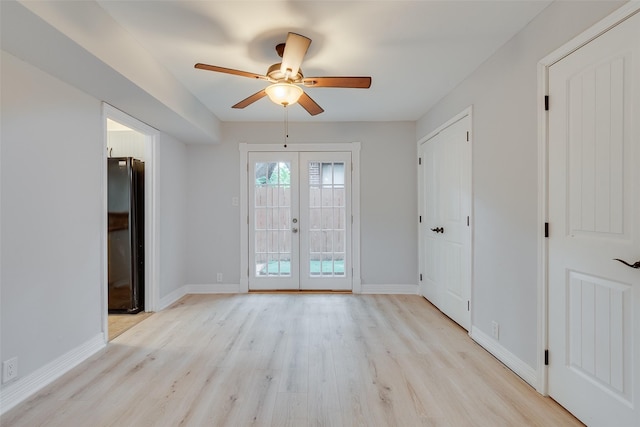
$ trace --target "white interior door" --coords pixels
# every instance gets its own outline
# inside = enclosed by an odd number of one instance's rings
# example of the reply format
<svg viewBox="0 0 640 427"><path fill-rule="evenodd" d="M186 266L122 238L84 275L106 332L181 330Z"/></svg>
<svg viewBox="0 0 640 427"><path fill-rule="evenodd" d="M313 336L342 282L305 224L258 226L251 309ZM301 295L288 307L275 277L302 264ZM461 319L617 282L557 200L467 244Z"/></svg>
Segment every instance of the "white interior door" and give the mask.
<svg viewBox="0 0 640 427"><path fill-rule="evenodd" d="M640 269L631 268L613 259L620 258L632 264L640 259L640 15L635 15L550 67L549 72L550 109L549 114L549 210L550 234L548 251L549 367L548 378L549 394L589 426L640 426Z"/></svg>
<svg viewBox="0 0 640 427"><path fill-rule="evenodd" d="M352 290L351 229L351 152L249 152L248 157L249 290Z"/></svg>
<svg viewBox="0 0 640 427"><path fill-rule="evenodd" d="M438 187L440 169L438 159L442 150L442 145L437 136L421 145L419 154L423 165L422 172L422 217L420 225L420 247L422 260L420 290L422 295L437 307L442 307L442 277L440 255L442 251L440 247L442 242L439 238L437 227L440 222L439 203L440 196Z"/></svg>
<svg viewBox="0 0 640 427"><path fill-rule="evenodd" d="M442 311L466 329L470 327L469 309L471 288L470 262L471 250L471 230L470 226L471 190L470 166L471 162L469 135L471 123L470 116L467 115L444 129L420 146L424 169L422 175L423 205L421 209L423 216L421 224L421 246L423 262L421 293Z"/></svg>

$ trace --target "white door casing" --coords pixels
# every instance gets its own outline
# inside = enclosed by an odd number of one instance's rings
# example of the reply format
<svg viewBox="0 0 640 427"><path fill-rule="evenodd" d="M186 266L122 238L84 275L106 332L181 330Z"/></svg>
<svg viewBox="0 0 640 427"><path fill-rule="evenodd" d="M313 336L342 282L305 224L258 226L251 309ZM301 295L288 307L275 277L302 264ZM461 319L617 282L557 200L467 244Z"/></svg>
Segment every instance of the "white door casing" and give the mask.
<svg viewBox="0 0 640 427"><path fill-rule="evenodd" d="M422 166L419 176L420 200L420 260L422 280L420 284L421 293L442 311L466 329L470 329L471 269L471 125L471 112L470 108L448 122L435 133L420 141L419 150Z"/></svg>
<svg viewBox="0 0 640 427"><path fill-rule="evenodd" d="M550 395L589 426L640 426L640 288L640 269L633 269L613 259L620 258L632 264L640 259L640 13L613 28L549 67L548 207L549 225L548 256L548 345L549 351L548 390Z"/></svg>

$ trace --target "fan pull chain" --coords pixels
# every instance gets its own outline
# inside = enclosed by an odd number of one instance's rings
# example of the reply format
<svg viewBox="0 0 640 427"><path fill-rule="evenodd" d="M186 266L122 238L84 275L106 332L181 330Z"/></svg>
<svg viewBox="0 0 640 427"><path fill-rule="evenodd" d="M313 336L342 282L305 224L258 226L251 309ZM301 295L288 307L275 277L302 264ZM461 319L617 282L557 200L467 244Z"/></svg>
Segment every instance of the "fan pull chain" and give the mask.
<svg viewBox="0 0 640 427"><path fill-rule="evenodd" d="M287 148L287 143L289 135L288 134L288 112L287 105L284 105L284 148Z"/></svg>

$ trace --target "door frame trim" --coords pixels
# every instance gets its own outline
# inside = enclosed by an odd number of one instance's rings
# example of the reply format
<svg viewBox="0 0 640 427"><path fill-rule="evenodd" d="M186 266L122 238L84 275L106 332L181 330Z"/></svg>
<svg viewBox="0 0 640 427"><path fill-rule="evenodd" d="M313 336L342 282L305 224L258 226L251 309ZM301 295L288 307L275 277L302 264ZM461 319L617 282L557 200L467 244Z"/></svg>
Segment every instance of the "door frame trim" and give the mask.
<svg viewBox="0 0 640 427"><path fill-rule="evenodd" d="M352 293L362 293L360 269L360 156L361 142L352 142L350 143L320 143L298 144L259 144L239 143L240 159L240 271L240 280L239 293L245 293L249 292L249 248L248 239L249 235L248 228L249 215L248 208L248 152L351 152L352 178L351 209L353 220L351 233L352 245Z"/></svg>
<svg viewBox="0 0 640 427"><path fill-rule="evenodd" d="M548 368L545 364L544 352L548 347L548 326L549 322L548 299L548 243L544 235L545 223L549 221L548 210L548 113L545 109L545 97L549 95L548 87L549 69L552 65L563 59L640 11L640 2L630 2L625 4L539 61L537 67L537 79L538 143L538 222L539 226L538 239L537 316L538 314L537 331L537 381L535 388L542 395L548 396Z"/></svg>

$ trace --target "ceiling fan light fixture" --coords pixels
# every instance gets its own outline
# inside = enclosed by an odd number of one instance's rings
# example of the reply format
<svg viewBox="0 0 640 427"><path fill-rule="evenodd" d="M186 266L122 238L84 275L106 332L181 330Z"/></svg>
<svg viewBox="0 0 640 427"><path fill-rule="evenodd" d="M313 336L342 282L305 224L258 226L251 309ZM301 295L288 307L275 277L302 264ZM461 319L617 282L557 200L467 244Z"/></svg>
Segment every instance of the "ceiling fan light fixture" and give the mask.
<svg viewBox="0 0 640 427"><path fill-rule="evenodd" d="M317 104L299 85L310 87L347 88L361 88L368 89L371 85L371 77L344 76L330 77L315 77L305 78L300 67L311 43L311 39L302 35L290 32L287 36L286 42L276 45L276 51L283 61L270 66L265 75L212 65L196 63L194 68L233 75L270 82L270 86L253 94L232 106L235 109L242 109L267 96L273 103L286 107L293 104L298 103L312 116L322 113L324 109Z"/></svg>
<svg viewBox="0 0 640 427"><path fill-rule="evenodd" d="M286 106L295 104L303 93L303 89L292 83L281 82L270 85L265 90L270 100L276 104Z"/></svg>

